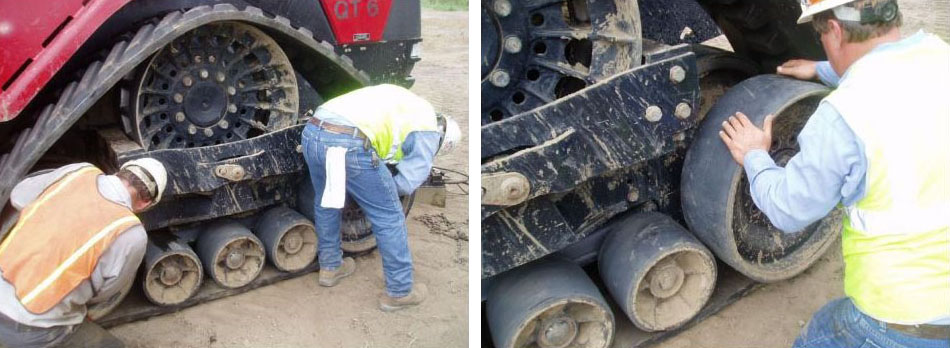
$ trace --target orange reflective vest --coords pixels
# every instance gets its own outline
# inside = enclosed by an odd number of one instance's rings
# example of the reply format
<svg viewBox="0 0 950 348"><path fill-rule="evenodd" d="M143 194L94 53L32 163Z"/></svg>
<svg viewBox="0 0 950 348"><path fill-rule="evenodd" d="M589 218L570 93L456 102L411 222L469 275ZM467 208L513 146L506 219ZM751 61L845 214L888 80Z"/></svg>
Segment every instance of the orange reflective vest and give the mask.
<svg viewBox="0 0 950 348"><path fill-rule="evenodd" d="M21 211L17 221L0 247L0 269L5 280L13 285L18 299L28 311L37 314L46 312L60 302L82 282L90 277L96 266L100 257L119 235L130 228L141 223L129 208L105 199L98 191L97 177L103 173L96 167L87 166L67 174L48 187L32 202Z"/></svg>

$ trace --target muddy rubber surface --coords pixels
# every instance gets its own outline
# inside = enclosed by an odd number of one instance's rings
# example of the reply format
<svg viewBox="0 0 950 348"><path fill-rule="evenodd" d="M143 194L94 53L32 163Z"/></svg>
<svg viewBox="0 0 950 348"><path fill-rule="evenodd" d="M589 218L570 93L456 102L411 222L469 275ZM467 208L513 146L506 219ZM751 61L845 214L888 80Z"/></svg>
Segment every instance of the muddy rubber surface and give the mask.
<svg viewBox="0 0 950 348"><path fill-rule="evenodd" d="M665 342L654 346L658 348L709 348L718 347L757 348L790 347L803 327L817 310L830 301L844 296L843 287L843 265L840 239L813 265L801 274L789 280L767 285L702 322ZM945 41L950 41L950 2L939 0L899 0L904 22L901 36L906 37L922 29L938 35ZM721 43L725 41L720 39L712 41Z"/></svg>
<svg viewBox="0 0 950 348"><path fill-rule="evenodd" d="M378 309L378 297L385 291L378 251L358 258L356 274L332 288L319 287L314 273L148 320L115 327L109 330L132 347L286 347L309 346L332 347L459 347L468 345L468 246L467 197L454 185L449 188L446 209L417 203L407 219L416 280L429 286L429 297L420 307L385 314ZM464 138L454 154L437 160L435 165L465 172L468 158L468 15L466 11L449 12L423 10L423 60L417 64L413 72L417 82L412 90L426 98L439 110L454 117L459 122ZM449 173L453 180L459 176Z"/></svg>

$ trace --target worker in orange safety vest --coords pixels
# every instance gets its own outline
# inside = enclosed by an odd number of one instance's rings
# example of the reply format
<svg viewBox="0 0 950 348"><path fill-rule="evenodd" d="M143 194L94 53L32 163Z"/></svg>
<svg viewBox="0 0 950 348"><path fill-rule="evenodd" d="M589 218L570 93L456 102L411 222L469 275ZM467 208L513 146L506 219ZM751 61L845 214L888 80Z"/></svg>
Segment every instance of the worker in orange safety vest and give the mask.
<svg viewBox="0 0 950 348"><path fill-rule="evenodd" d="M119 304L133 284L135 273L145 254L147 238L145 230L136 214L149 208L160 200L167 182L167 174L163 164L155 159L147 158L126 162L115 175L104 175L101 170L87 163L73 164L27 177L15 186L11 194L10 203L15 212L0 226L0 316L0 346L17 347L123 347L122 342L91 321L105 315Z"/></svg>

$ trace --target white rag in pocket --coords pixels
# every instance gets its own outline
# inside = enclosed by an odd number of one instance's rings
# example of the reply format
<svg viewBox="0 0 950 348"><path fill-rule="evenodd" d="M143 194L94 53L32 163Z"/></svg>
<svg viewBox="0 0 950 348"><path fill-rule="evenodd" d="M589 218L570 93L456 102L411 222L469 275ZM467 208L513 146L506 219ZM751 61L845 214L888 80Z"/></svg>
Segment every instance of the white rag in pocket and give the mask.
<svg viewBox="0 0 950 348"><path fill-rule="evenodd" d="M325 208L330 208L341 209L344 205L346 190L346 156L347 148L343 147L329 147L326 152L325 181L325 186L321 202L321 206Z"/></svg>

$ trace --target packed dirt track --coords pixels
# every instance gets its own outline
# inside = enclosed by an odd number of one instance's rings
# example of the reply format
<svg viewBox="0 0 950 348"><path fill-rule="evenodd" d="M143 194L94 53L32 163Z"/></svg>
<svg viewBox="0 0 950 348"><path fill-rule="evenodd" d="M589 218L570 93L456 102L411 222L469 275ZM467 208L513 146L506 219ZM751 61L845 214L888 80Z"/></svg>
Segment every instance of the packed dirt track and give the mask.
<svg viewBox="0 0 950 348"><path fill-rule="evenodd" d="M377 307L384 288L379 252L357 257L357 272L332 289L317 286L317 272L234 296L188 308L178 312L111 328L111 332L132 347L292 347L305 346L336 347L460 347L468 344L468 230L467 185L449 185L445 209L418 203L414 205L407 219L416 280L429 286L429 298L419 307L392 313L382 313ZM430 101L439 111L450 115L459 122L463 135L468 133L468 12L422 11L423 58L412 71L417 81L411 90ZM468 140L465 136L451 156L437 158L435 166L461 172L467 172ZM453 181L466 179L449 171L447 178Z"/></svg>

